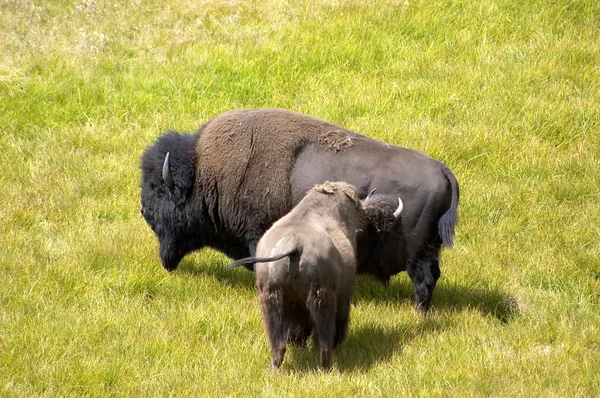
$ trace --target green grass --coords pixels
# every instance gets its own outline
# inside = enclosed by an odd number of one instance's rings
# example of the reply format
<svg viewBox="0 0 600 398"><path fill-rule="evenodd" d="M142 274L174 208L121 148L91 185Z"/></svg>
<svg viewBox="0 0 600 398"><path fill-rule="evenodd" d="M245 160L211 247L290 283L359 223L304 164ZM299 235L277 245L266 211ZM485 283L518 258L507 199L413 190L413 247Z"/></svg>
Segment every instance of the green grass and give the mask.
<svg viewBox="0 0 600 398"><path fill-rule="evenodd" d="M600 45L600 7L596 1L351 1L113 1L1 1L0 7L0 396L483 396L600 396ZM384 141L417 149L445 162L455 173L461 185L460 221L454 249L442 252L442 274L428 317L418 316L412 308L412 287L405 272L394 278L387 289L367 277L358 279L348 340L336 353L333 373L319 373L314 349L290 349L279 374L268 373L269 353L250 272L224 270L229 259L208 249L188 256L174 274L161 270L156 239L139 214L139 159L144 149L166 130L192 131L208 119L231 108L282 107L314 115Z"/></svg>

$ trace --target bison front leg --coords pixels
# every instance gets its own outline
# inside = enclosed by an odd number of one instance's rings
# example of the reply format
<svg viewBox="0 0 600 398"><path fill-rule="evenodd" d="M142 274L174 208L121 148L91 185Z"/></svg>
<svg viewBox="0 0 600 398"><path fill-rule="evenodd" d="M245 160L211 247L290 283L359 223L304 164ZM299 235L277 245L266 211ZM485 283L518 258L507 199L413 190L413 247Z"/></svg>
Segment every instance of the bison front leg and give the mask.
<svg viewBox="0 0 600 398"><path fill-rule="evenodd" d="M260 306L267 335L270 343L272 355L271 370L274 371L280 367L283 361L286 350L286 345L284 331L283 308L283 293L281 289L268 289L260 293Z"/></svg>
<svg viewBox="0 0 600 398"><path fill-rule="evenodd" d="M256 250L258 242L258 239L253 239L248 242L248 247L249 257L255 257L256 255ZM242 265L249 271L255 272L255 264L244 264L246 265Z"/></svg>
<svg viewBox="0 0 600 398"><path fill-rule="evenodd" d="M319 288L309 294L308 307L315 326L314 336L315 346L318 347L320 354L320 361L321 365L324 370L330 370L332 363L332 353L334 346L336 311L336 299L333 293L324 288Z"/></svg>

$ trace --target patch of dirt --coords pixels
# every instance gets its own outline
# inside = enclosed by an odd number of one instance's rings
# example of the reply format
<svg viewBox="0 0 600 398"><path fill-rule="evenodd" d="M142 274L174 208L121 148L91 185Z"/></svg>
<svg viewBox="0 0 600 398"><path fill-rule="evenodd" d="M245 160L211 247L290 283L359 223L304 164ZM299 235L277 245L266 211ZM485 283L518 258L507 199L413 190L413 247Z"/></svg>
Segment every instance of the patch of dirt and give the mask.
<svg viewBox="0 0 600 398"><path fill-rule="evenodd" d="M352 139L350 135L343 131L339 130L331 130L324 133L320 134L318 138L318 142L323 145L327 146L331 149L337 152L341 150L344 147L352 147L353 145Z"/></svg>

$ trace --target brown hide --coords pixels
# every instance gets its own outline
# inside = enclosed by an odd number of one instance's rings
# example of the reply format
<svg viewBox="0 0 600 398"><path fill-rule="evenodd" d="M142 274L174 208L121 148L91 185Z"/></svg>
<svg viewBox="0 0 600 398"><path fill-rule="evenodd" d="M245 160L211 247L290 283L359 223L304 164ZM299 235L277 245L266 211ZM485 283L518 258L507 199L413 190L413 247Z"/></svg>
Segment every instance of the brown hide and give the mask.
<svg viewBox="0 0 600 398"><path fill-rule="evenodd" d="M343 141L347 143L352 132L344 130L337 126L295 112L280 110L276 112L253 112L253 110L234 110L226 113L208 123L203 130L197 145L198 158L197 177L204 189L218 193L216 206L229 212L237 208L244 209L233 217L229 214L222 214L220 218L225 223L234 222L239 225L226 225L235 231L254 225L257 230L266 230L274 220L286 214L293 205L289 185L294 159L300 149L308 142L318 142L325 147L329 144L332 151L343 150L344 146ZM260 124L261 131L251 130ZM257 225L257 214L261 217ZM341 136L336 142L334 136ZM269 172L276 169L277 173ZM321 134L324 138L319 140Z"/></svg>

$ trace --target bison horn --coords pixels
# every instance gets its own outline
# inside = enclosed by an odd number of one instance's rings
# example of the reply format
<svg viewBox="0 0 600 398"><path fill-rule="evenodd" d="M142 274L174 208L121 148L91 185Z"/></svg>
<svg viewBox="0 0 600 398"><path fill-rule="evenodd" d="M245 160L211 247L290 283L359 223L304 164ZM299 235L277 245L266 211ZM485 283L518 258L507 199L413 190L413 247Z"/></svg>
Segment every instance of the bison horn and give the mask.
<svg viewBox="0 0 600 398"><path fill-rule="evenodd" d="M375 192L376 190L376 188L375 188L371 190L367 196L365 200L366 200L370 199Z"/></svg>
<svg viewBox="0 0 600 398"><path fill-rule="evenodd" d="M393 214L395 218L398 218L400 215L403 209L403 204L402 200L398 197L398 203L399 203L398 207Z"/></svg>
<svg viewBox="0 0 600 398"><path fill-rule="evenodd" d="M175 184L173 179L171 175L170 166L169 162L170 154L168 151L167 153L164 160L162 171L162 177L164 182L171 188L173 188Z"/></svg>

